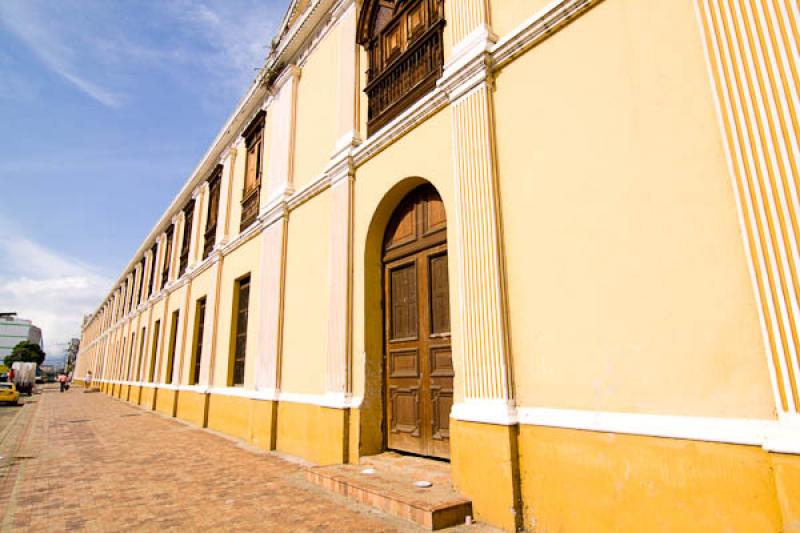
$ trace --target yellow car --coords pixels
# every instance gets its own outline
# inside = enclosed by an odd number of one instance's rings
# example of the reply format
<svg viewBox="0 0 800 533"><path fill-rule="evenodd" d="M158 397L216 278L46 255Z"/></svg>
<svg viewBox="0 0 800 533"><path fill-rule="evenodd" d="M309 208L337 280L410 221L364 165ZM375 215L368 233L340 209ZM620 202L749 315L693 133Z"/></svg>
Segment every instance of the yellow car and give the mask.
<svg viewBox="0 0 800 533"><path fill-rule="evenodd" d="M9 403L18 404L20 395L16 388L15 383L4 382L0 382L0 403Z"/></svg>

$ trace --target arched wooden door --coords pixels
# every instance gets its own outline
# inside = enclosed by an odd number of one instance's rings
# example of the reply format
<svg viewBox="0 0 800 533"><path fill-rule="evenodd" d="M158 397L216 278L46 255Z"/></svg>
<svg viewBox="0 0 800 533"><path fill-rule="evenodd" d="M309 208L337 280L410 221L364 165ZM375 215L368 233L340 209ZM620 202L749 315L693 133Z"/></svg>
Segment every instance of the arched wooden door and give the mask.
<svg viewBox="0 0 800 533"><path fill-rule="evenodd" d="M441 198L431 185L423 185L412 191L401 203L392 216L384 238L383 261L384 266L385 372L387 448L396 450L449 459L449 416L453 401L453 369L451 351L446 215Z"/></svg>

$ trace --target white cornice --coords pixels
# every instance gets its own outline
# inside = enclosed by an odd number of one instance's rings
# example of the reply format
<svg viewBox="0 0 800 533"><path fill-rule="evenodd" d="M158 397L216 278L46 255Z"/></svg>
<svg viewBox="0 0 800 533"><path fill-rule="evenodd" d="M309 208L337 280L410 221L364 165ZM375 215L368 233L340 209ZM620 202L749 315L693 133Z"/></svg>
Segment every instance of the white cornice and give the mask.
<svg viewBox="0 0 800 533"><path fill-rule="evenodd" d="M357 168L398 140L403 136L442 109L448 104L447 94L441 89L437 87L431 91L402 113L368 138L352 151L353 163Z"/></svg>
<svg viewBox="0 0 800 533"><path fill-rule="evenodd" d="M590 8L603 0L554 0L545 6L497 42L491 51L495 69L501 68L520 55L541 41Z"/></svg>

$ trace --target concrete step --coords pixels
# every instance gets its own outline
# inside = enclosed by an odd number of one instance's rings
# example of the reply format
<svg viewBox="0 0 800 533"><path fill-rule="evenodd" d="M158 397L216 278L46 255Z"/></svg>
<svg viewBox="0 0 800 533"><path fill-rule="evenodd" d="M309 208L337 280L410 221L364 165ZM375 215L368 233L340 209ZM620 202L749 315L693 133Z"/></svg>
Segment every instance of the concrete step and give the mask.
<svg viewBox="0 0 800 533"><path fill-rule="evenodd" d="M410 455L405 455L392 451L388 451L377 455L362 457L359 463L365 468L373 468L377 470L394 472L408 477L414 480L426 480L438 484L447 484L452 485L451 466L449 462Z"/></svg>
<svg viewBox="0 0 800 533"><path fill-rule="evenodd" d="M454 490L449 474L449 464L418 458L409 458L397 455L385 457L378 456L363 460L361 465L339 465L312 467L305 472L307 480L330 491L415 523L431 531L465 523L466 517L472 515L472 502ZM432 486L425 488L415 486L415 481L431 481ZM373 469L374 473L364 473L364 469Z"/></svg>

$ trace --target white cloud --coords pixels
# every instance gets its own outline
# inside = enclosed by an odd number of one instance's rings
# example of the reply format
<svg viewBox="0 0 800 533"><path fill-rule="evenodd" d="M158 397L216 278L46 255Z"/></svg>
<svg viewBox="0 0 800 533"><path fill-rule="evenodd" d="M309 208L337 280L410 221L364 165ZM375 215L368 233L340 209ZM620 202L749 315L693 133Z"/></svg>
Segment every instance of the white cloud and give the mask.
<svg viewBox="0 0 800 533"><path fill-rule="evenodd" d="M181 27L207 41L211 49L194 57L214 79L215 88L240 97L247 86L255 77L269 51L269 46L288 4L288 0L267 1L259 0L220 1L216 0L173 0L168 3L170 13Z"/></svg>
<svg viewBox="0 0 800 533"><path fill-rule="evenodd" d="M107 107L117 108L135 96L130 86L143 73L152 77L154 71L159 71L189 84L201 93L205 104L213 108L219 105L220 95L225 102L238 98L254 78L268 52L269 46L289 0L171 0L160 2L143 2L139 7L118 3L92 2L85 0L60 0L56 2L40 0L0 0L0 24L30 49L46 67L84 94ZM184 67L199 69L187 78ZM195 83L199 76L204 82Z"/></svg>
<svg viewBox="0 0 800 533"><path fill-rule="evenodd" d="M42 16L47 10L30 1L4 1L0 6L0 21L33 51L45 65L88 96L108 107L118 107L121 103L121 96L102 87L78 72L76 52L62 38L57 26L61 21L56 17L46 18Z"/></svg>
<svg viewBox="0 0 800 533"><path fill-rule="evenodd" d="M3 231L0 235L0 311L16 311L19 317L30 319L42 329L46 352L56 356L64 349L61 344L73 337L79 337L82 318L84 314L94 311L113 282L90 267L47 248L22 235L9 223L0 219Z"/></svg>

